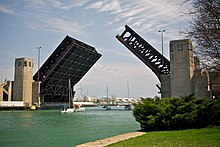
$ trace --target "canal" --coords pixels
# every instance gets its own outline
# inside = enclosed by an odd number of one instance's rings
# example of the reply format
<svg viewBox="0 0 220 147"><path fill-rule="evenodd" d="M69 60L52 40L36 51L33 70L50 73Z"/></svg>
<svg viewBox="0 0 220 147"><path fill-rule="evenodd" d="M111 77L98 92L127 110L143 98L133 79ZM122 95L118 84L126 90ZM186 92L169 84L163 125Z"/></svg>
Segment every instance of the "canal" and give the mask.
<svg viewBox="0 0 220 147"><path fill-rule="evenodd" d="M40 147L38 146L47 147L59 147L63 146L68 147L72 147L79 144L117 135L134 131L140 129L139 124L135 120L132 114L132 111L127 111L122 108L124 107L112 107L112 110L106 111L102 110L102 107L87 107L85 112L81 112L69 114L61 114L59 110L48 110L30 111L26 110L20 111L0 111L0 143L2 147L22 146L23 147Z"/></svg>

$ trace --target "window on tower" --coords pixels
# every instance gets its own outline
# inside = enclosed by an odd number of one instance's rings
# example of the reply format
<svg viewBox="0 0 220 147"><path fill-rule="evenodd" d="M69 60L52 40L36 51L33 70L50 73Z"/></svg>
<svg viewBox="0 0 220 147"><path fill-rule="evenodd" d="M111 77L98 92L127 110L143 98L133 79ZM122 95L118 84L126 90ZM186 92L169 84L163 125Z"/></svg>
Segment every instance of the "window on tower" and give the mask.
<svg viewBox="0 0 220 147"><path fill-rule="evenodd" d="M193 46L192 48L192 44L189 44L189 46L188 50L192 50Z"/></svg>
<svg viewBox="0 0 220 147"><path fill-rule="evenodd" d="M183 44L178 44L177 47L178 51L182 51L183 49Z"/></svg>
<svg viewBox="0 0 220 147"><path fill-rule="evenodd" d="M33 66L32 65L30 61L29 63L29 67Z"/></svg>
<svg viewBox="0 0 220 147"><path fill-rule="evenodd" d="M24 65L22 66L27 66L27 61L24 61Z"/></svg>
<svg viewBox="0 0 220 147"><path fill-rule="evenodd" d="M21 66L21 62L17 62L17 65L20 66Z"/></svg>

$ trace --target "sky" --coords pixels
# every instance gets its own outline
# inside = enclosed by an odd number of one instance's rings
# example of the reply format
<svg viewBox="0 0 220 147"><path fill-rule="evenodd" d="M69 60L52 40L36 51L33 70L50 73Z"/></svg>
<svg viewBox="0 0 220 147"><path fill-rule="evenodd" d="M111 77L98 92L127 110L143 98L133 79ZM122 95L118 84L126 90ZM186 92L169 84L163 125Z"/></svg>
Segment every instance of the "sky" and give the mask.
<svg viewBox="0 0 220 147"><path fill-rule="evenodd" d="M155 74L143 63L114 37L121 34L124 30L124 26L127 24L144 39L161 53L161 34L157 31L162 30L166 30L163 35L164 37L164 56L169 59L169 42L172 40L184 39L185 35L180 32L188 27L188 18L181 13L185 10L180 4L182 0L98 0L6 0L0 0L0 58L1 82L5 79L10 80L14 80L14 66L15 58L28 57L33 58L35 66L33 75L37 70L37 62L38 52L37 47L41 47L40 64L42 65L64 38L67 35L81 41L94 47L102 56L75 87L76 92L91 96L105 96L107 92L106 88L108 84L108 94L112 96L123 97L128 97L128 93L127 82L129 85L129 96L137 98L140 97L149 97L160 96L156 84L160 83Z"/></svg>

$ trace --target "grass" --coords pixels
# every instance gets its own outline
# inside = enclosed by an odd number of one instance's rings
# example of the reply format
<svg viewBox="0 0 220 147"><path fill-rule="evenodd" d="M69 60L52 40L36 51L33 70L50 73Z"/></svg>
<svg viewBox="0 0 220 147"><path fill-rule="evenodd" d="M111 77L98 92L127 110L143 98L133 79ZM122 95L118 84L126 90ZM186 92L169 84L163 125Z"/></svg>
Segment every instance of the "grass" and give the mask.
<svg viewBox="0 0 220 147"><path fill-rule="evenodd" d="M188 146L195 147L203 147L201 146L210 147L220 147L220 125L216 127L211 128L195 129L184 130L174 131L165 131L151 132L147 132L143 135L135 138L133 138L123 141L109 145L108 147L147 147L145 146L154 147L178 147L176 146L183 147L190 147Z"/></svg>

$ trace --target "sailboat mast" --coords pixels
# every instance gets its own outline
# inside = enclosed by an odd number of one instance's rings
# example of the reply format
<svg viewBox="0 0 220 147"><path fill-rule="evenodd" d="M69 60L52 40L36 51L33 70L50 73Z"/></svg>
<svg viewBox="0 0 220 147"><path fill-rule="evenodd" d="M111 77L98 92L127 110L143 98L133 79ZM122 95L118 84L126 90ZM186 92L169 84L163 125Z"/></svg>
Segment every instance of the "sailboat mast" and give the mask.
<svg viewBox="0 0 220 147"><path fill-rule="evenodd" d="M68 88L69 94L69 109L71 105L71 82L69 78Z"/></svg>
<svg viewBox="0 0 220 147"><path fill-rule="evenodd" d="M107 106L108 104L108 83L106 88L107 94Z"/></svg>
<svg viewBox="0 0 220 147"><path fill-rule="evenodd" d="M129 90L129 82L127 80L127 86L128 98L130 97Z"/></svg>

